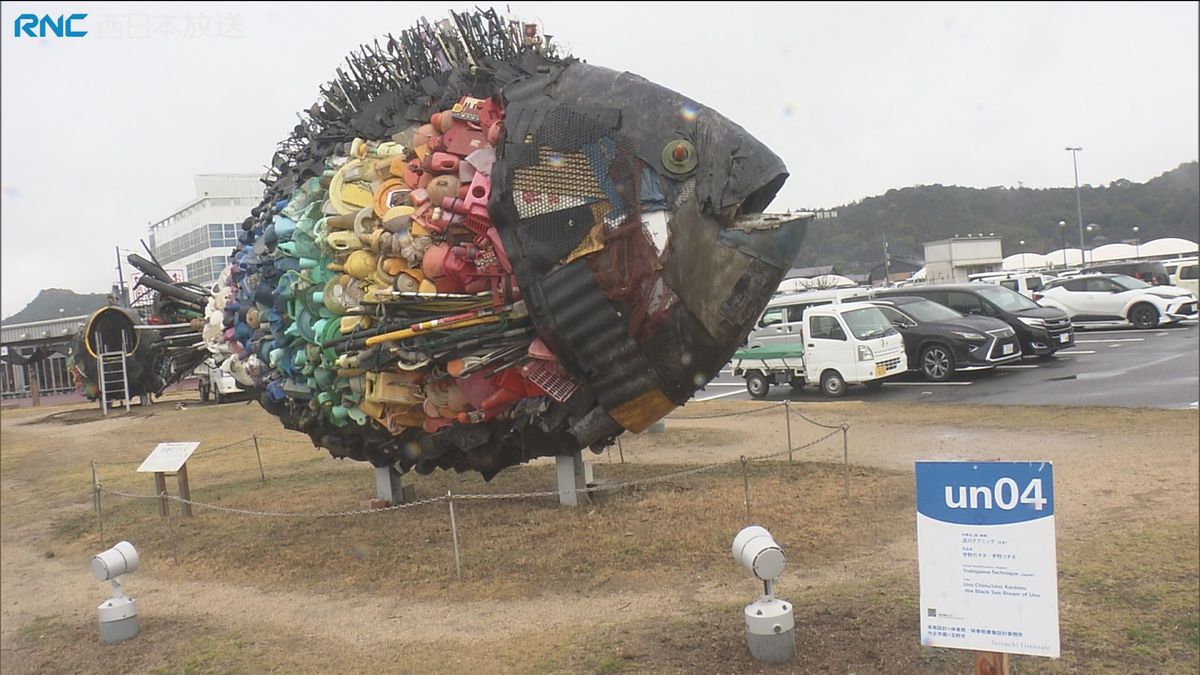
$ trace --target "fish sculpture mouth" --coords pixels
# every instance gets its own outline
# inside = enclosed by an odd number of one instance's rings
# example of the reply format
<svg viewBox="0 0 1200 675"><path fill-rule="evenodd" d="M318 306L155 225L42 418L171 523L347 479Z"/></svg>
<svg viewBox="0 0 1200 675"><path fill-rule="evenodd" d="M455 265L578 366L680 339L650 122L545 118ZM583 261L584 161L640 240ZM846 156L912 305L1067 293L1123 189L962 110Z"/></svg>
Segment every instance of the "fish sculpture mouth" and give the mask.
<svg viewBox="0 0 1200 675"><path fill-rule="evenodd" d="M708 107L637 76L557 56L535 25L505 22L492 11L451 14L453 22L419 26L348 61L350 75L340 74L276 154L263 202L243 224L244 235L210 308L204 333L211 351L232 355L243 379L254 382L264 407L335 455L425 473L439 468L479 472L487 480L501 470L534 458L603 448L626 430L640 432L689 399L717 373L750 329L798 252L809 215L763 213L788 176L782 161L748 132Z"/></svg>

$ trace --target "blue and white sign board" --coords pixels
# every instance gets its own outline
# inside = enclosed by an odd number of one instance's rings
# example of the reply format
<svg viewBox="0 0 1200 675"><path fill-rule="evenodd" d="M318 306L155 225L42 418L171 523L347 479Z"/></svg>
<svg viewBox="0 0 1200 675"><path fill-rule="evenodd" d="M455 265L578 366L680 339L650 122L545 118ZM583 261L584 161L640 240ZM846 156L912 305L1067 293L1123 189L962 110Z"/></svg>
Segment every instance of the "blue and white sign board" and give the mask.
<svg viewBox="0 0 1200 675"><path fill-rule="evenodd" d="M920 631L921 645L1055 657L1060 656L1052 464L1048 462L916 462L917 531L920 584Z"/></svg>

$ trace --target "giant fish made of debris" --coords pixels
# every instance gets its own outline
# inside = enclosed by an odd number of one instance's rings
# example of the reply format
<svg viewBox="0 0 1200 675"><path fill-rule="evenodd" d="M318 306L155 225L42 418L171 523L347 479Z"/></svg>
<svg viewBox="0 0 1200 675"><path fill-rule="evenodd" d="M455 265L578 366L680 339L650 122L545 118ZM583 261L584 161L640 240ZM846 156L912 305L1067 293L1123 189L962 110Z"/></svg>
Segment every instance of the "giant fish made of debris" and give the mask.
<svg viewBox="0 0 1200 675"><path fill-rule="evenodd" d="M334 455L426 473L438 468L480 472L485 478L532 458L601 449L626 430L640 432L688 400L725 365L788 269L803 239L808 217L763 213L788 176L783 161L743 129L703 104L636 76L558 55L539 26L478 9L412 28L353 52L273 157L262 202L243 223L243 234L208 308L204 337L243 384L255 387L266 409Z"/></svg>

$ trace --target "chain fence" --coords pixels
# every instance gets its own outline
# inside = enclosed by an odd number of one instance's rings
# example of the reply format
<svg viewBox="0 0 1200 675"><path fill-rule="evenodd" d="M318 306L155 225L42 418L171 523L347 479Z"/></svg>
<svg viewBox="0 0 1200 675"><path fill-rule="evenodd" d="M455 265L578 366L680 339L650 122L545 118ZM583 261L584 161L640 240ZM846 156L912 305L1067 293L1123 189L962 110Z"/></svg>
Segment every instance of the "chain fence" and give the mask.
<svg viewBox="0 0 1200 675"><path fill-rule="evenodd" d="M843 461L845 469L845 492L849 497L848 424L828 425L814 420L792 409L789 400L755 409L695 416L669 416L670 420L703 420L755 414L783 407L787 424L787 446L780 450L705 464L673 472L610 484L602 484L579 488L523 492L480 494L454 494L449 489L445 495L377 507L325 512L257 510L207 503L179 495L171 495L159 486L162 491L157 494L140 493L111 489L103 485L97 472L97 466L124 466L141 463L139 461L93 462L92 487L94 506L98 519L100 542L104 546L104 513L101 495L137 500L158 500L161 505L160 514L164 516L171 541L172 553L178 563L175 529L170 513L169 502L177 502L185 515L189 515L191 507L229 514L260 518L303 519L317 520L372 515L400 511L442 503L448 503L454 551L455 574L461 581L461 561L458 530L454 512L454 501L518 500L585 495L630 489L685 478L740 463L745 490L745 503L748 524L750 520L750 489L747 468L750 463L776 459L787 455L790 462L794 453L809 449L841 434L843 439ZM255 435L194 453L192 457L204 456L253 442L261 473L262 466L259 441L283 443L310 444L310 439L292 439ZM799 445L792 445L791 414L817 427L830 430L824 435Z"/></svg>

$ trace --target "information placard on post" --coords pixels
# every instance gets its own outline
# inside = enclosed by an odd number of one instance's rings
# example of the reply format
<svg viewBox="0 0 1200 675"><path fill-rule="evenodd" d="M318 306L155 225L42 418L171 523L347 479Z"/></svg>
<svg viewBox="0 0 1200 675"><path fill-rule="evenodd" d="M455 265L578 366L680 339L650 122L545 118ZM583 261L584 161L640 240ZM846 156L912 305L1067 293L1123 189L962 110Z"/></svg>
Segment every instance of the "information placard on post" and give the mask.
<svg viewBox="0 0 1200 675"><path fill-rule="evenodd" d="M922 645L1054 657L1060 656L1052 466L1049 462L916 462L917 531L920 584L920 636Z"/></svg>
<svg viewBox="0 0 1200 675"><path fill-rule="evenodd" d="M138 468L137 472L173 473L178 471L184 464L199 445L199 442L170 442L172 443L159 443Z"/></svg>

